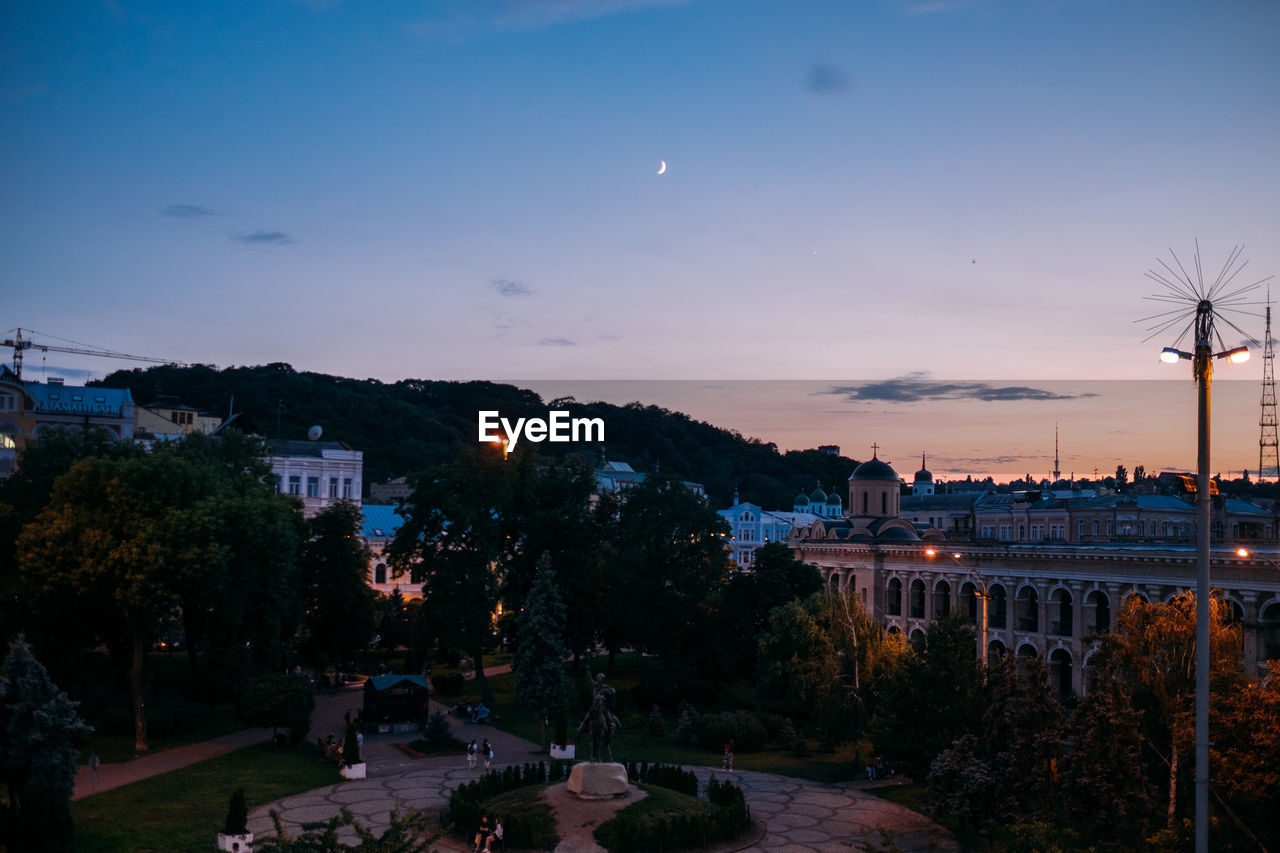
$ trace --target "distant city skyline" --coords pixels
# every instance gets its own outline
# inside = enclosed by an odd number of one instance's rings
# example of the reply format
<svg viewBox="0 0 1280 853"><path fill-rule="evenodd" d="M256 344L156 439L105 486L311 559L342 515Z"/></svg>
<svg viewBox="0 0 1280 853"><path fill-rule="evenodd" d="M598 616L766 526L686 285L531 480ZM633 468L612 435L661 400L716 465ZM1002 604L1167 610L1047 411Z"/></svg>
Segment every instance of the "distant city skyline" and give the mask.
<svg viewBox="0 0 1280 853"><path fill-rule="evenodd" d="M499 0L368 5L344 0L268 0L255 4L108 1L8 5L0 10L0 147L7 159L0 208L4 326L138 354L220 365L289 362L298 369L377 379L670 380L979 381L1025 385L1061 381L1168 379L1182 369L1161 365L1139 319L1156 312L1145 272L1174 253L1188 264L1197 242L1209 277L1243 243L1249 281L1279 272L1280 5L1266 0L1118 0L1112 3L1002 0ZM82 379L131 364L28 352L28 371ZM978 433L954 451L957 458L1000 458ZM773 425L761 410L759 437L785 444L800 426ZM1247 453L1224 444L1223 469L1247 467ZM1175 448L1188 425L1156 420ZM880 401L890 417L926 404ZM1229 375L1257 382L1258 359ZM981 404L1038 412L1028 401ZM1247 318L1246 333L1261 337L1261 316Z"/></svg>

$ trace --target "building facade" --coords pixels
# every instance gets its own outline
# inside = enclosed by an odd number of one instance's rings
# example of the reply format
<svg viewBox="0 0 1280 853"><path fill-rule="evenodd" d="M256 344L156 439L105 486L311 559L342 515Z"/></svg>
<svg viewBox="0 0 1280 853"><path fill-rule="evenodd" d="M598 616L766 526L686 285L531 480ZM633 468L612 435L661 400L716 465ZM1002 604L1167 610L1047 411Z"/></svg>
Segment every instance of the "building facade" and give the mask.
<svg viewBox="0 0 1280 853"><path fill-rule="evenodd" d="M351 449L345 442L274 439L268 441L269 455L267 460L273 472L277 491L296 496L303 501L304 517L311 518L327 507L344 500L360 506L362 502L362 452Z"/></svg>

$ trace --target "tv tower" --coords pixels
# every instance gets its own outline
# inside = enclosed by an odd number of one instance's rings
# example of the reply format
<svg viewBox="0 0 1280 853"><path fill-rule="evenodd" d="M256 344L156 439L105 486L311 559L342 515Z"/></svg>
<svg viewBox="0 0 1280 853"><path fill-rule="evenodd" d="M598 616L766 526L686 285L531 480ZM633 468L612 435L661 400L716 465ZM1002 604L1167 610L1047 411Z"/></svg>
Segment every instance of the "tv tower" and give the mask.
<svg viewBox="0 0 1280 853"><path fill-rule="evenodd" d="M1269 287L1268 288L1265 340L1264 347L1260 429L1260 448L1258 480L1262 481L1267 474L1280 480L1280 442L1277 437L1277 406L1274 370L1274 360L1275 356L1271 331L1271 311Z"/></svg>
<svg viewBox="0 0 1280 853"><path fill-rule="evenodd" d="M1061 479L1060 475L1058 430L1059 428L1057 423L1055 423L1055 457L1053 473L1053 477L1054 483Z"/></svg>

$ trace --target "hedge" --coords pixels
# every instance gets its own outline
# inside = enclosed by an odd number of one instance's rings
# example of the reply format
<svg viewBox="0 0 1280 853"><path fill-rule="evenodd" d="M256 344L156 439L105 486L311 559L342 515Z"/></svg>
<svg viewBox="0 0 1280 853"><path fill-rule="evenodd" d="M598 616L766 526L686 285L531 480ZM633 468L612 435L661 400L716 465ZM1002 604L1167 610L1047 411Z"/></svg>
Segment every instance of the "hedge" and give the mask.
<svg viewBox="0 0 1280 853"><path fill-rule="evenodd" d="M732 738L736 752L755 752L764 748L767 740L767 732L765 726L755 714L745 711L736 711L717 714L707 714L698 718L695 724L695 730L699 744L705 748L720 751L726 742Z"/></svg>

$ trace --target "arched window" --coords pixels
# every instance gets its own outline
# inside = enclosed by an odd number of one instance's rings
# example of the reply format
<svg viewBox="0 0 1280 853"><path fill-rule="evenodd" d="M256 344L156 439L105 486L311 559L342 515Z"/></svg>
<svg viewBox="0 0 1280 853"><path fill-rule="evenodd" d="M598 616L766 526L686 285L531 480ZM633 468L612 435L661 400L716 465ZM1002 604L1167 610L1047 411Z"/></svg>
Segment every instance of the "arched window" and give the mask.
<svg viewBox="0 0 1280 853"><path fill-rule="evenodd" d="M1071 595L1067 590L1060 588L1053 591L1051 598L1051 618L1050 633L1061 636L1072 636L1074 627L1073 616L1073 605Z"/></svg>
<svg viewBox="0 0 1280 853"><path fill-rule="evenodd" d="M887 592L887 607L889 615L894 616L900 616L902 613L902 582L897 578L892 578L888 581Z"/></svg>
<svg viewBox="0 0 1280 853"><path fill-rule="evenodd" d="M990 600L988 604L988 629L1005 629L1007 625L1007 593L1002 584L994 584L989 587Z"/></svg>
<svg viewBox="0 0 1280 853"><path fill-rule="evenodd" d="M951 611L951 589L949 583L944 580L938 583L934 589L934 610L933 614L935 619L944 619L950 615Z"/></svg>
<svg viewBox="0 0 1280 853"><path fill-rule="evenodd" d="M977 586L971 582L965 582L961 588L961 598L964 603L965 612L967 612L968 618L970 624L977 624L978 610L978 603Z"/></svg>
<svg viewBox="0 0 1280 853"><path fill-rule="evenodd" d="M1111 623L1109 599L1106 593L1100 590L1093 590L1087 597L1086 602L1094 607L1094 616L1090 631L1095 634L1108 633Z"/></svg>
<svg viewBox="0 0 1280 853"><path fill-rule="evenodd" d="M1018 630L1028 632L1035 632L1039 631L1038 616L1038 596L1034 587L1026 586L1018 591L1017 602L1017 620Z"/></svg>
<svg viewBox="0 0 1280 853"><path fill-rule="evenodd" d="M1073 691L1071 686L1072 662L1070 653L1065 649L1058 648L1051 652L1048 663L1051 675L1051 682L1059 699L1065 699L1072 695Z"/></svg>
<svg viewBox="0 0 1280 853"><path fill-rule="evenodd" d="M375 569L375 584L385 584L387 580L386 564L382 563L377 563Z"/></svg>
<svg viewBox="0 0 1280 853"><path fill-rule="evenodd" d="M918 578L912 581L910 588L910 614L911 618L921 619L925 618L925 589L923 581Z"/></svg>

